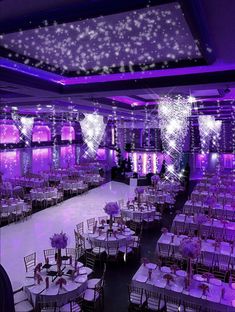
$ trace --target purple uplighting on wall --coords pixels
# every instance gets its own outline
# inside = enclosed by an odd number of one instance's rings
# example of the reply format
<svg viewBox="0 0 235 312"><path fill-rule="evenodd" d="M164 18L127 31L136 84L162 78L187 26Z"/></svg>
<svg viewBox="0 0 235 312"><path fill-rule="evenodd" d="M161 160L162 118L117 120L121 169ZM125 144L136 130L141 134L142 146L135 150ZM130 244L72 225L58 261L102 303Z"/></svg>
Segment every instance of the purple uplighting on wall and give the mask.
<svg viewBox="0 0 235 312"><path fill-rule="evenodd" d="M51 131L49 127L44 125L37 125L33 127L32 141L35 142L46 142L51 140Z"/></svg>
<svg viewBox="0 0 235 312"><path fill-rule="evenodd" d="M71 141L75 139L75 131L73 126L63 126L61 130L61 140L67 140Z"/></svg>
<svg viewBox="0 0 235 312"><path fill-rule="evenodd" d="M60 149L60 166L63 168L68 168L72 165L74 165L76 160L75 151L75 145L69 145L67 146L62 146Z"/></svg>
<svg viewBox="0 0 235 312"><path fill-rule="evenodd" d="M12 124L1 124L0 127L0 142L1 144L14 143L19 143L20 139L19 132L16 126Z"/></svg>
<svg viewBox="0 0 235 312"><path fill-rule="evenodd" d="M52 151L51 147L40 148L32 149L32 172L37 173L41 172L42 171L49 170L51 166L52 162Z"/></svg>

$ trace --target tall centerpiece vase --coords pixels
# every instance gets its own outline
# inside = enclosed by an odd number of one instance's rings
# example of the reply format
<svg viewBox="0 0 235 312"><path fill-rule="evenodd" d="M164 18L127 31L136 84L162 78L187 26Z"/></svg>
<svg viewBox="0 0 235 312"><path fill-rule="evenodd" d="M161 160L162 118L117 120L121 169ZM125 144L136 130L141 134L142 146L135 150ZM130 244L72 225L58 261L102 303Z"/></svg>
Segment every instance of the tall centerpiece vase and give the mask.
<svg viewBox="0 0 235 312"><path fill-rule="evenodd" d="M62 262L61 249L60 247L57 251L57 260L56 258L57 266L57 272L60 277L62 274L61 268Z"/></svg>
<svg viewBox="0 0 235 312"><path fill-rule="evenodd" d="M186 238L181 241L181 246L180 244L179 250L183 258L187 259L187 275L186 288L187 288L191 285L192 275L192 263L193 259L195 259L200 255L201 249L201 245L199 241L191 238Z"/></svg>
<svg viewBox="0 0 235 312"><path fill-rule="evenodd" d="M113 217L111 213L109 221L109 225L110 231L112 231L113 221Z"/></svg>
<svg viewBox="0 0 235 312"><path fill-rule="evenodd" d="M62 264L62 254L61 249L63 249L67 247L67 244L68 238L65 233L62 232L58 234L55 233L50 239L51 241L51 246L56 249L57 249L56 257L57 269L57 273L60 277L62 274L61 268Z"/></svg>
<svg viewBox="0 0 235 312"><path fill-rule="evenodd" d="M192 277L192 259L189 257L187 261L187 287L188 289L191 283Z"/></svg>
<svg viewBox="0 0 235 312"><path fill-rule="evenodd" d="M109 222L109 229L110 233L112 231L113 221L113 216L118 215L120 210L119 206L118 206L117 202L110 202L105 205L104 210L110 217Z"/></svg>

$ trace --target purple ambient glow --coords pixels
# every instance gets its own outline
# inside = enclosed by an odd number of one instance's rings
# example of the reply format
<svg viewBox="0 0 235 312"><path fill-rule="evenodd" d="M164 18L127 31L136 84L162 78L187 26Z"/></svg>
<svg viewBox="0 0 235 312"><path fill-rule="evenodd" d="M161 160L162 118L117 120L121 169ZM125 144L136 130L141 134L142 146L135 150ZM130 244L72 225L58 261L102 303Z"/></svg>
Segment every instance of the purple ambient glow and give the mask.
<svg viewBox="0 0 235 312"><path fill-rule="evenodd" d="M68 140L70 141L75 140L75 131L73 126L63 126L61 130L61 140Z"/></svg>
<svg viewBox="0 0 235 312"><path fill-rule="evenodd" d="M51 131L49 127L47 126L39 125L35 125L33 129L32 140L34 142L43 142L50 141L51 139Z"/></svg>
<svg viewBox="0 0 235 312"><path fill-rule="evenodd" d="M156 102L146 102L134 99L130 97L126 96L114 96L112 97L107 97L110 99L114 101L116 101L131 105L138 106L146 105L151 104L149 105L153 104L156 104Z"/></svg>
<svg viewBox="0 0 235 312"><path fill-rule="evenodd" d="M42 171L49 170L51 166L52 162L52 151L51 147L45 148L44 147L42 148L32 149L32 170L34 173L38 173Z"/></svg>
<svg viewBox="0 0 235 312"><path fill-rule="evenodd" d="M19 131L15 125L11 124L1 124L0 127L0 142L1 144L14 143L19 143L20 139L19 135Z"/></svg>
<svg viewBox="0 0 235 312"><path fill-rule="evenodd" d="M70 166L75 164L75 145L69 145L67 146L61 146L60 151L60 166L63 168L69 168Z"/></svg>

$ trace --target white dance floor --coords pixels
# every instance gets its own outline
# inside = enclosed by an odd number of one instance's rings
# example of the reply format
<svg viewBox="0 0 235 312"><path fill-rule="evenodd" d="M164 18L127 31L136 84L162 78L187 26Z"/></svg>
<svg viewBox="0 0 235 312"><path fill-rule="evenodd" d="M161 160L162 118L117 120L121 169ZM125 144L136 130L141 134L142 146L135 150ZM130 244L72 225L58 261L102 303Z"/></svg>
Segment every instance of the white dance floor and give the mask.
<svg viewBox="0 0 235 312"><path fill-rule="evenodd" d="M67 200L56 206L50 207L44 210L34 214L26 221L11 224L0 229L0 261L7 272L11 280L14 284L24 280L25 274L25 270L23 258L27 255L36 251L38 262L43 262L43 249L51 248L49 239L54 233L65 232L69 238L68 247L74 247L75 243L74 238L74 230L77 223L83 221L85 225L88 218L96 217L105 215L103 208L106 202L112 201L116 201L123 198L127 199L134 196L134 188L124 184L112 181L97 188L93 189L86 193Z"/></svg>

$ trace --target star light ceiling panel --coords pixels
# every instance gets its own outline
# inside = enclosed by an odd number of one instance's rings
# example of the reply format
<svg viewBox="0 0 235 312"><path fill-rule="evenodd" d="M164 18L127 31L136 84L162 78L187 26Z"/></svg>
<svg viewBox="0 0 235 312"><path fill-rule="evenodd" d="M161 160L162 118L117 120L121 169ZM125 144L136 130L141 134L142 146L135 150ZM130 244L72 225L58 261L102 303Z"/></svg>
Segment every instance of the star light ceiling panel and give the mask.
<svg viewBox="0 0 235 312"><path fill-rule="evenodd" d="M146 70L155 68L156 64L162 64L163 68L167 67L169 62L177 62L183 60L194 60L202 59L202 56L183 15L180 5L176 3L171 3L129 12L122 13L75 22L63 24L58 24L55 22L53 26L48 26L45 20L45 27L14 33L4 35L0 37L0 45L14 53L9 52L8 57L16 57L20 55L25 55L24 63L31 65L31 59L37 60L33 65L42 69L44 64L51 65L50 70L60 69L64 74L83 75L100 73L129 72L134 71L137 65L139 70Z"/></svg>

